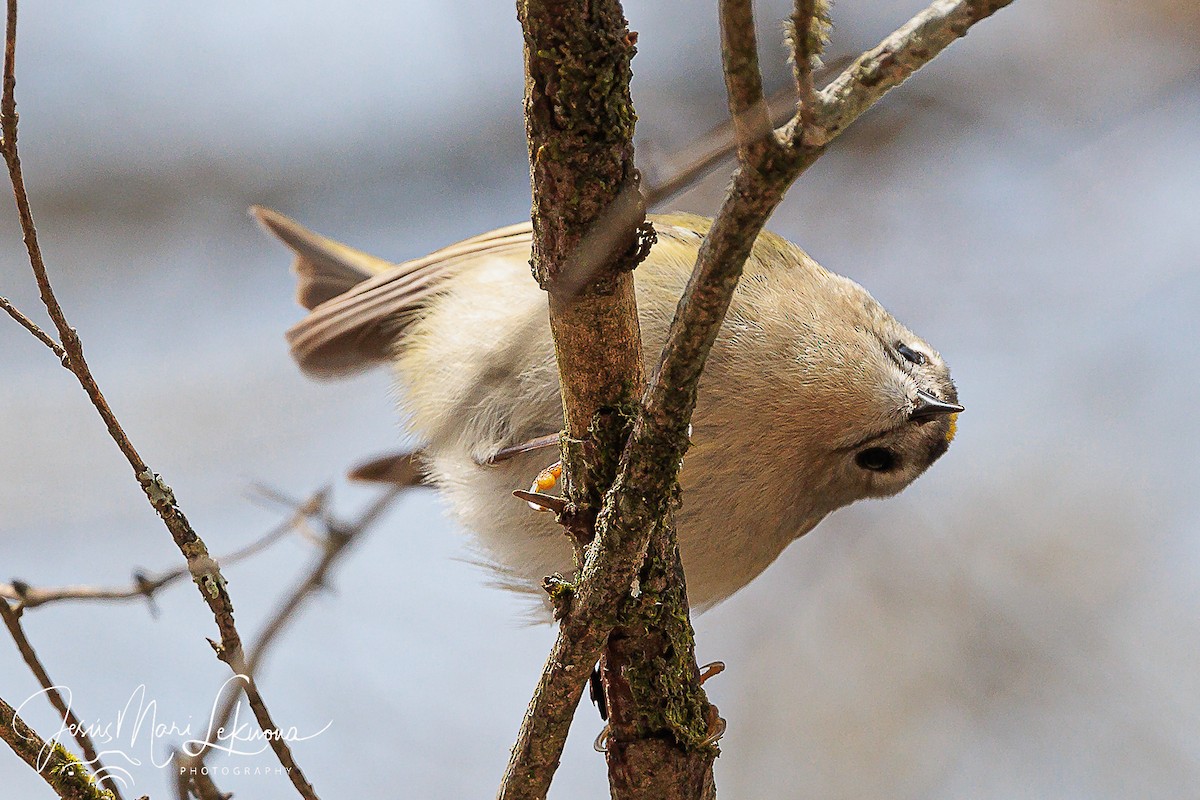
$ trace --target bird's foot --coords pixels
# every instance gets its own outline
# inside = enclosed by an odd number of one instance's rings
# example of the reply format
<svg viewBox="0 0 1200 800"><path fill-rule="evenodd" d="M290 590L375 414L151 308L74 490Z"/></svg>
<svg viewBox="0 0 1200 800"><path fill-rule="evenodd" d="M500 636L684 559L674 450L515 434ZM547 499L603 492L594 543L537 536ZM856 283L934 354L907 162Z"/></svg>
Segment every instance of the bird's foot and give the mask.
<svg viewBox="0 0 1200 800"><path fill-rule="evenodd" d="M709 703L706 713L708 725L708 736L700 743L701 747L713 745L722 738L726 731L727 723L719 714L716 706ZM700 668L699 682L702 686L706 681L724 671L726 665L721 661L713 661Z"/></svg>
<svg viewBox="0 0 1200 800"><path fill-rule="evenodd" d="M556 462L540 472L530 487L527 493L541 495L556 487L561 477L562 469L561 462ZM530 508L539 511L551 511L552 509L543 504L527 501Z"/></svg>
<svg viewBox="0 0 1200 800"><path fill-rule="evenodd" d="M721 661L715 661L707 664L700 668L700 673L699 682L702 685L709 679L719 674L725 670L725 664Z"/></svg>
<svg viewBox="0 0 1200 800"><path fill-rule="evenodd" d="M720 716L716 706L710 704L707 710L708 734L705 739L700 742L700 747L705 747L714 745L724 736L727 726L726 720Z"/></svg>

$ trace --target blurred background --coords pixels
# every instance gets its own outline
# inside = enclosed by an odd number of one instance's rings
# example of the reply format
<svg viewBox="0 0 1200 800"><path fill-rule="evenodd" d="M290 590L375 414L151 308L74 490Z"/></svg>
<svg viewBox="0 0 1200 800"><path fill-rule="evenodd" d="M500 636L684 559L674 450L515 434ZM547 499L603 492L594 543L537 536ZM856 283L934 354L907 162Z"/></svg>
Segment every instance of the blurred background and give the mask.
<svg viewBox="0 0 1200 800"><path fill-rule="evenodd" d="M979 26L857 124L793 189L770 223L831 269L854 278L948 358L967 408L951 453L902 496L838 511L741 594L696 620L699 658L729 665L707 688L730 724L716 772L722 796L845 798L1181 798L1200 785L1200 726L1197 398L1200 223L1200 8L1191 2L1021 1ZM22 155L47 258L62 300L111 403L149 463L164 475L215 554L246 544L287 513L252 496L257 481L299 498L332 481L338 510L349 515L372 495L339 479L349 465L400 443L385 375L320 385L304 379L288 358L282 332L299 317L285 251L254 228L244 210L262 202L353 245L398 261L528 216L529 191L521 108L521 37L511 3L239 0L193 4L48 0L22 6L18 71ZM276 720L319 735L293 749L322 797L491 797L554 632L527 624L527 601L493 588L431 493L406 496L352 553L270 657L259 680ZM73 378L22 329L0 319L0 577L42 585L127 582L132 569L174 567L180 558ZM25 614L27 632L85 720L112 721L141 684L156 721L201 730L226 671L204 640L215 628L191 585L162 591L156 620L142 603L50 605ZM672 173L674 154L725 117L713 2L625 4L640 41L634 65L640 161L649 181ZM251 636L315 551L295 536L265 554L226 568L243 635ZM871 46L922 7L916 2L844 0L836 6L831 59ZM604 761L590 746L602 723L585 703L551 796L602 796ZM270 755L214 758L219 787L243 797L293 796ZM34 315L39 309L11 209L0 214L0 292ZM128 751L136 784L125 796L170 796L169 745L144 733ZM789 2L757 2L769 87L788 81L780 24ZM0 642L0 696L15 704L38 689L11 644ZM0 753L0 783L7 797L49 797L48 787L8 751ZM713 214L729 171L725 167L671 206ZM40 731L57 727L41 698L25 714Z"/></svg>

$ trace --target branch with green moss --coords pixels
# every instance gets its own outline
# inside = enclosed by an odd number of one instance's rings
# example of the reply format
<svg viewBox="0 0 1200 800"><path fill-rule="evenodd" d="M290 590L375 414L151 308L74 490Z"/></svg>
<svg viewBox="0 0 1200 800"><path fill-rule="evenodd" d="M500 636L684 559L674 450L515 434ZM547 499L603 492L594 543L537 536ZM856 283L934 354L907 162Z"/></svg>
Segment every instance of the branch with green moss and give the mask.
<svg viewBox="0 0 1200 800"><path fill-rule="evenodd" d="M629 88L636 35L629 32L619 0L577 5L528 0L517 7L525 36L527 130L531 165L534 275L549 295L550 320L558 362L566 430L561 454L568 507L559 515L576 547L578 574L587 592L606 582L607 602L584 616L573 612L574 589L560 580L546 582L560 619L559 635L522 726L500 793L501 798L545 797L590 668L602 655L610 716L609 779L614 788L639 784L630 756L642 742L668 743L671 757L660 759L655 773L663 784L683 784L685 774L699 773L709 785L715 748L691 746L706 739L709 705L699 685L686 597L670 514L656 516L651 559L645 546L621 554L631 576L640 572L644 592L629 600L629 579L621 586L589 571L596 520L611 485L645 379L632 271L653 242L633 162L634 115ZM637 681L640 674L626 666L660 670L680 680ZM564 663L575 672L559 681Z"/></svg>
<svg viewBox="0 0 1200 800"><path fill-rule="evenodd" d="M578 549L581 565L570 605L524 721L500 794L502 798L545 798L586 676L607 637L611 653L616 632L632 623L636 635L669 630L665 620L639 616L635 600L650 568L666 576L657 599L687 615L682 571L676 574L671 509L700 377L753 243L791 184L822 155L827 144L862 113L974 24L1012 1L939 0L851 66L824 91L816 92L811 73L829 27L825 3L798 0L792 19L799 109L783 128L770 131L758 65L751 0L720 0L723 66L740 159L726 197L703 242L654 376L643 395L594 525L592 543ZM566 11L561 5L529 1L520 6L527 48L527 113L534 187L534 269L543 286L550 290L552 323L555 310L554 273L541 271L548 233L544 218L554 219L556 197L576 226L581 222L579 194L587 195L590 157L577 164L561 160L568 152L539 144L537 119L575 108L572 97L555 93L557 73L542 62L576 64L560 37L555 46L542 48L537 25L554 26ZM661 733L658 750L624 762L629 774L615 773L610 740L610 788L619 797L703 797L715 795L709 770L654 784L653 773L671 763L661 745L692 756L709 746L693 734L705 700L674 702L652 679L625 687L631 708L643 708L642 690L655 687L649 706L661 712L647 721ZM610 395L623 398L624 376L638 374L597 368L615 362L609 350L625 348L625 341L609 341L597 351L597 363L572 364L574 336L587 343L586 327L561 328L553 326L569 426L563 452L569 500L589 504L609 480L589 465L613 463L611 457L584 458L589 447L577 443L613 441L612 430L599 415L583 435L585 416L571 410L572 379L588 390L584 367L616 387ZM629 223L613 227L603 204L592 208L594 231L576 227L565 241L577 244L592 236L608 237L610 273L617 278L619 243L634 244ZM658 668L683 686L683 696L700 699L688 624L665 634L688 653L691 669ZM636 674L644 652L636 652L613 673ZM563 27L587 42L587 17L582 17ZM539 175L554 175L550 192L539 190ZM646 718L626 720L636 740ZM620 295L620 281L600 284ZM618 25L607 32L610 44Z"/></svg>
<svg viewBox="0 0 1200 800"><path fill-rule="evenodd" d="M113 793L98 786L94 777L86 766L59 743L44 741L4 700L0 698L0 735L16 754L40 775L63 800L115 800Z"/></svg>
<svg viewBox="0 0 1200 800"><path fill-rule="evenodd" d="M7 601L0 599L0 616L18 648L25 662L41 686L48 700L59 714L63 722L74 736L87 761L102 776L106 771L89 733L71 708L69 703L62 695L57 684L52 680L28 638L20 621L20 611L11 607ZM123 800L119 788L113 783L109 789L117 800Z"/></svg>

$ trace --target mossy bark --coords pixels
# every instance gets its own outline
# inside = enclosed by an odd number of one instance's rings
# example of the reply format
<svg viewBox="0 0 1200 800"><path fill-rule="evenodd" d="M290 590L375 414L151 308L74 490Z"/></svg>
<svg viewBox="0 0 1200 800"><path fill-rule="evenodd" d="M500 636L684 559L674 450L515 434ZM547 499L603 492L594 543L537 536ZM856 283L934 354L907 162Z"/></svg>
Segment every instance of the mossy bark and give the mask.
<svg viewBox="0 0 1200 800"><path fill-rule="evenodd" d="M648 786L697 783L675 779L681 770L702 775L710 787L713 746L696 747L705 738L708 703L699 684L685 590L668 501L614 510L610 493L646 382L634 290L634 270L653 242L633 160L634 113L629 87L636 42L617 0L582 3L523 0L517 10L525 35L526 76L525 109L533 191L532 275L547 292L559 369L566 430L562 450L565 497L571 502L560 518L577 549L577 584L549 581L561 618L559 636L513 752L500 797L544 797L584 683L604 641L613 747L608 752L614 797L702 797L700 793L666 795ZM673 487L680 451L673 448L664 475ZM638 741L652 742L650 749L638 748Z"/></svg>
<svg viewBox="0 0 1200 800"><path fill-rule="evenodd" d="M0 737L6 741L17 755L42 776L61 799L68 800L114 800L114 795L96 784L95 779L88 767L57 742L47 743L17 715L16 710L0 699Z"/></svg>

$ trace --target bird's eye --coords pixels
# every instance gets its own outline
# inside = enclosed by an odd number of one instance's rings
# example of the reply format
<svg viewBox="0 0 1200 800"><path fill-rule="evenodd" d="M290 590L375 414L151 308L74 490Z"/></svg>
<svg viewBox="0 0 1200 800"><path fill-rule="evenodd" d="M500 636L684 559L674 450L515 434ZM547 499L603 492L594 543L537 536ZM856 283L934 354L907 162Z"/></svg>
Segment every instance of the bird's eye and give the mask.
<svg viewBox="0 0 1200 800"><path fill-rule="evenodd" d="M856 463L863 469L879 472L887 472L892 470L897 466L898 460L896 454L890 449L879 447L872 447L860 451L856 456Z"/></svg>
<svg viewBox="0 0 1200 800"><path fill-rule="evenodd" d="M899 343L896 348L898 353L908 361L916 365L922 365L926 363L926 358L924 354L915 350L903 343Z"/></svg>

